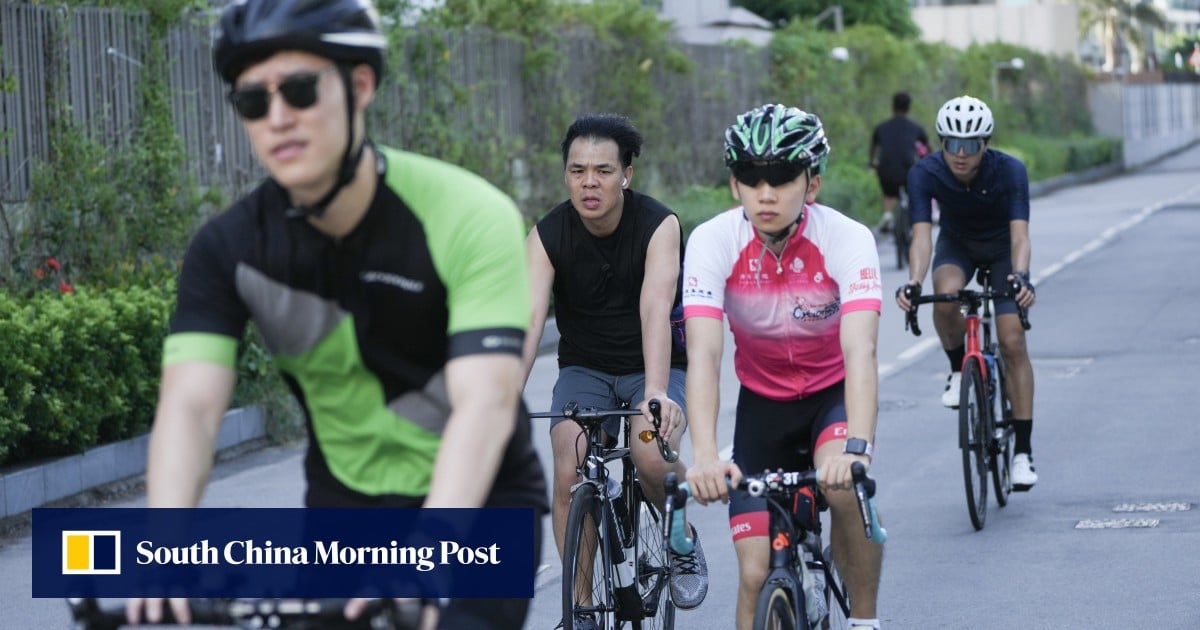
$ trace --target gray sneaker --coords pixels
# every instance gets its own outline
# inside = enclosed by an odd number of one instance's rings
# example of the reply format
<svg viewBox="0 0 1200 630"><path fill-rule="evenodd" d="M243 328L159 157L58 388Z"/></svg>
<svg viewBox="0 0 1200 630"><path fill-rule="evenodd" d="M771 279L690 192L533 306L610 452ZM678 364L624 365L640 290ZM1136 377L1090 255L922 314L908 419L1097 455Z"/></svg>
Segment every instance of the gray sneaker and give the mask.
<svg viewBox="0 0 1200 630"><path fill-rule="evenodd" d="M672 598L677 608L686 610L698 607L705 598L709 587L708 569L703 550L698 537L698 533L693 525L692 534L695 543L692 552L686 555L672 555L672 570L670 580L670 586Z"/></svg>

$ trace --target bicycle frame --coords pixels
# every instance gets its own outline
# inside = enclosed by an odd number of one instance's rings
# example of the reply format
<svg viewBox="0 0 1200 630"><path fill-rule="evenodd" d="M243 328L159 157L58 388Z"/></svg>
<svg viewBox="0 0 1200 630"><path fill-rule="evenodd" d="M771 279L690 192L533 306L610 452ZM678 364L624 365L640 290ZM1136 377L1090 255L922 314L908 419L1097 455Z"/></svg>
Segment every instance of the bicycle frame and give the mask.
<svg viewBox="0 0 1200 630"><path fill-rule="evenodd" d="M844 617L849 615L849 605L833 572L831 562L820 548L821 526L819 519L809 527L799 522L791 510L780 502L780 496L793 497L803 487L817 487L819 471L792 472L768 471L760 475L746 477L734 490L743 490L754 496L765 498L768 506L771 545L768 574L759 595L781 588L789 593L792 612L796 620L803 620L808 628L805 586L797 569L804 560L800 551L808 549L824 575L826 593L833 596ZM686 482L680 483L673 474L668 474L665 482L666 500L664 515L663 546L674 554L689 553L694 542L682 531L687 501L691 494ZM865 537L878 544L884 544L888 534L879 524L874 504L875 482L868 477L863 464L855 463L852 467L855 493L863 520ZM825 619L816 621L818 627Z"/></svg>
<svg viewBox="0 0 1200 630"><path fill-rule="evenodd" d="M669 597L666 578L669 567L643 567L637 554L638 529L644 497L633 461L631 447L634 437L630 417L641 414L639 410L626 407L612 410L580 409L576 403L569 403L562 411L530 414L531 417L559 417L573 420L583 429L580 438L586 441L585 453L575 467L581 479L571 487L572 503L581 486L588 486L600 508L596 526L597 545L594 551L599 554L600 575L594 577L601 580L605 601L593 601L590 606L576 606L571 613L611 615L618 625L625 622L636 623L661 613L662 597ZM657 441L658 449L667 462L677 461L678 455L660 435L661 405L656 399L649 402L653 429L640 432L636 437L643 442ZM608 418L621 418L622 429L618 444L609 445L603 426ZM614 496L610 489L609 462L621 461L621 496ZM628 573L634 580L622 588L617 578ZM646 577L657 574L653 588L647 586ZM668 600L668 618L673 620L673 608ZM564 607L571 598L564 594ZM594 596L597 584L591 583ZM564 580L564 593L568 587Z"/></svg>

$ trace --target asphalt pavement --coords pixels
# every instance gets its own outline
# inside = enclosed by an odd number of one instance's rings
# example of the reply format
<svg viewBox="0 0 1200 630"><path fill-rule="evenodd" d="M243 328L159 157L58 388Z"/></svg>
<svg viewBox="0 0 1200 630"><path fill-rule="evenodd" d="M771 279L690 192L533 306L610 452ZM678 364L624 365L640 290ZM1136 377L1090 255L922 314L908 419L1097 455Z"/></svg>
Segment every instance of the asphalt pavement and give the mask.
<svg viewBox="0 0 1200 630"><path fill-rule="evenodd" d="M975 532L966 513L955 413L941 407L938 401L947 369L926 310L919 339L904 331L902 313L885 298L878 353L881 375L879 431L873 474L879 481L879 508L889 532L879 612L886 628L1061 628L1200 627L1200 461L1193 452L1200 443L1200 416L1193 374L1200 370L1200 263L1195 242L1200 236L1200 145L1141 170L1055 191L1032 201L1033 276L1039 290L1029 340L1037 382L1033 455L1041 481L1030 493L1014 494L1007 508L990 505L985 530ZM299 506L302 494L301 449L295 446L262 451L219 466L202 503L206 506ZM723 507L691 509L709 558L712 584L707 601L697 610L678 613L677 628L732 628L736 568ZM67 628L67 610L61 601L30 598L30 539L23 533L0 541L0 604L5 628ZM560 618L558 558L548 533L528 628L552 629ZM557 369L553 353L538 359L525 392L531 410L547 408ZM735 392L731 343L726 350L721 390L722 421L718 434L723 444L730 443ZM886 296L908 276L893 269L890 239L880 239ZM540 425L533 431L545 465L550 463L548 432ZM144 499L137 494L114 505L142 506ZM686 439L682 456L691 461Z"/></svg>

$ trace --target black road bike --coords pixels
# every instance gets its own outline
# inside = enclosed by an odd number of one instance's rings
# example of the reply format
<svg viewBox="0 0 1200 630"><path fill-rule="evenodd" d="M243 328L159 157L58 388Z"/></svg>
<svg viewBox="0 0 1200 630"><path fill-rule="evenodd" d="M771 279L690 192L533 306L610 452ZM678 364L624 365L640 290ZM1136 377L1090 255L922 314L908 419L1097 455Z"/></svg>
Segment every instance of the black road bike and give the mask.
<svg viewBox="0 0 1200 630"><path fill-rule="evenodd" d="M632 459L630 417L641 412L628 407L609 410L582 408L572 401L560 411L532 413L531 418L566 418L582 426L581 439L586 439L586 450L577 467L581 479L572 489L564 540L562 583L563 630L597 627L601 630L629 627L635 630L668 630L674 627L675 607L670 592L671 561L661 544L662 516L657 507L645 499ZM635 437L645 443L655 441L665 461L676 462L679 456L660 435L661 403L653 399L649 404L654 429L642 431ZM602 425L611 418L621 418L622 438L619 445L612 444ZM614 479L607 464L614 461L621 462L619 477Z"/></svg>
<svg viewBox="0 0 1200 630"><path fill-rule="evenodd" d="M732 491L744 491L751 496L766 498L770 522L770 569L758 596L753 626L754 630L810 630L845 627L850 607L847 592L833 562L831 549L822 543L820 519L808 508L797 509L797 494L810 487L818 507L824 508L818 484L819 472L815 470L789 472L780 470L744 477ZM685 554L691 551L693 542L684 529L686 503L691 494L686 482L680 483L673 474L668 474L666 481L665 525L662 544L670 553ZM858 501L866 537L879 544L886 542L887 531L879 524L874 503L875 481L867 475L863 464L856 462L852 467L854 492Z"/></svg>

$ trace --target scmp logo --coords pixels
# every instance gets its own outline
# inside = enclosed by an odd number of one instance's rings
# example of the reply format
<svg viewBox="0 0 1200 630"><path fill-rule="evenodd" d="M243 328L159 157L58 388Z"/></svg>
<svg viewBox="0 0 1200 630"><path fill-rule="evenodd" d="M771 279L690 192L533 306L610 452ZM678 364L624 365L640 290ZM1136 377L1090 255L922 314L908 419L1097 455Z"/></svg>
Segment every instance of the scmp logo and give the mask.
<svg viewBox="0 0 1200 630"><path fill-rule="evenodd" d="M62 574L67 575L93 575L120 574L120 531L112 530L108 531L62 531Z"/></svg>

